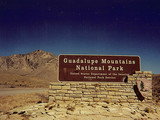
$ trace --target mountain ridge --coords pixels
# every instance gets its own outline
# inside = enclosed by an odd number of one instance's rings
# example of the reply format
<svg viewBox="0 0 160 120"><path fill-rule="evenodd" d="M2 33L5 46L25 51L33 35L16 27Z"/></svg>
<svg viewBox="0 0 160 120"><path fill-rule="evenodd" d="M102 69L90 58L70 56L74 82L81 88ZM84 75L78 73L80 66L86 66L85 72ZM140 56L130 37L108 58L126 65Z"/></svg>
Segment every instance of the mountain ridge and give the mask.
<svg viewBox="0 0 160 120"><path fill-rule="evenodd" d="M2 76L0 76L0 84L4 84L3 80L4 81L7 81L7 79L11 79L9 76L13 76L13 74L19 76L17 79L21 79L25 78L26 80L26 77L31 78L39 79L40 81L44 81L49 84L49 82L54 82L58 80L57 74L58 64L58 57L55 55L51 53L43 51L44 50L35 50L35 51L25 54L21 54L15 55L17 54L10 56L4 56L0 57L0 69L1 73L8 74L8 76L9 77L4 79ZM2 77L3 79L1 79Z"/></svg>

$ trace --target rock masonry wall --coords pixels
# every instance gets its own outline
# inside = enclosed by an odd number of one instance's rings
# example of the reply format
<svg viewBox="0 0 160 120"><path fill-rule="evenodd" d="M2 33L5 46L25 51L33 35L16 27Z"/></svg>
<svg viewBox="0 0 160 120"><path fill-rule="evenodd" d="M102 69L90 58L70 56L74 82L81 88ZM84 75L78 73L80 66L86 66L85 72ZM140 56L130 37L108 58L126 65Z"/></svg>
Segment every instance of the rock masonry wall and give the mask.
<svg viewBox="0 0 160 120"><path fill-rule="evenodd" d="M130 102L128 103L140 102L140 101L136 92L135 91L134 87L137 86L137 81L141 80L143 78L148 79L146 80L152 81L152 72L148 71L136 71L135 74L127 76L126 80L123 82L59 82L51 83L49 87L49 102L60 101L71 101L90 102ZM152 89L145 98L142 102L151 102L152 100Z"/></svg>

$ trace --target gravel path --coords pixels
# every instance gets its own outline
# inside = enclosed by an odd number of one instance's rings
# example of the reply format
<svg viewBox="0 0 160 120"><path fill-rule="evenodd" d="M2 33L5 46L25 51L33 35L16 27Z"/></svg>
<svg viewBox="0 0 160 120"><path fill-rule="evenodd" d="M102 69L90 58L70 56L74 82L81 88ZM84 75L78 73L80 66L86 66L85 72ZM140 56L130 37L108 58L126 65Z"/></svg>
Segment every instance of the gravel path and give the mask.
<svg viewBox="0 0 160 120"><path fill-rule="evenodd" d="M0 96L7 96L19 94L32 93L43 92L47 92L48 90L49 89L39 88L0 88Z"/></svg>

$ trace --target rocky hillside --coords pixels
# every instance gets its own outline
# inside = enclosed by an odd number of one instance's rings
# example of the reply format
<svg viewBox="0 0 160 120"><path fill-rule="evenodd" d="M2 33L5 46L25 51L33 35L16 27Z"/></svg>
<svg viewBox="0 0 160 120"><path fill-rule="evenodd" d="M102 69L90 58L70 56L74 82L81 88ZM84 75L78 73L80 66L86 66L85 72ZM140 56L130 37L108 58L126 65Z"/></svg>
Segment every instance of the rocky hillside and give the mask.
<svg viewBox="0 0 160 120"><path fill-rule="evenodd" d="M57 56L56 56L51 53L42 51L43 50L37 50L27 54L21 54L17 55L0 57L0 82L1 86L12 85L13 87L20 86L30 86L31 84L35 84L31 87L35 86L36 88L38 84L41 84L37 82L42 82L48 85L49 85L49 82L52 82L57 81L57 74L58 64L58 60ZM27 80L28 78L28 82ZM27 85L28 84L30 85Z"/></svg>

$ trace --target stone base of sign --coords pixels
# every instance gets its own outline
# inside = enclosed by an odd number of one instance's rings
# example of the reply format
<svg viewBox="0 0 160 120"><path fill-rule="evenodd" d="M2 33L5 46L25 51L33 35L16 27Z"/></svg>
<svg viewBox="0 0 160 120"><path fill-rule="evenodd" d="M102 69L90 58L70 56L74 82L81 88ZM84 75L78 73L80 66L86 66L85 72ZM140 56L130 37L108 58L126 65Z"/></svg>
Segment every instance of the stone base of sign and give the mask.
<svg viewBox="0 0 160 120"><path fill-rule="evenodd" d="M143 78L148 79L146 80L152 81L152 72L148 71L136 71L135 74L131 75L128 76L124 82L59 82L51 83L49 88L49 100L50 102L59 101L71 101L90 102L127 102L131 103L140 102L152 102L152 88L149 92L148 90L147 93L148 95L144 97L141 93L137 86L137 81L141 80ZM141 86L144 87L144 86L145 85Z"/></svg>

